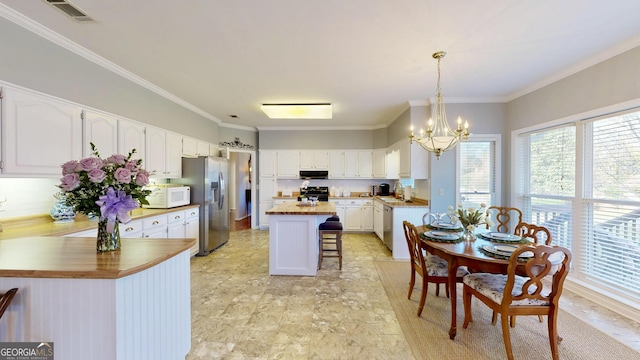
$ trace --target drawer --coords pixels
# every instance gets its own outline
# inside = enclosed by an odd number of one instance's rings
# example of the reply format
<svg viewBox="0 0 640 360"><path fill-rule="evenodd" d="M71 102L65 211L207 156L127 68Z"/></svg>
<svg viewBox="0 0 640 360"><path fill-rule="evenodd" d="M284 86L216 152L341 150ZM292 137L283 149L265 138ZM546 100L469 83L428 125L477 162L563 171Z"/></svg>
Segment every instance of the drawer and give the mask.
<svg viewBox="0 0 640 360"><path fill-rule="evenodd" d="M184 221L186 217L185 213L187 212L185 211L176 211L178 212L174 212L167 214L167 220L169 224L178 223L178 222L182 222Z"/></svg>
<svg viewBox="0 0 640 360"><path fill-rule="evenodd" d="M274 206L283 204L288 203L297 203L297 199L274 199Z"/></svg>
<svg viewBox="0 0 640 360"><path fill-rule="evenodd" d="M166 226L168 222L168 217L167 215L163 215L161 216L156 216L148 218L142 220L143 222L143 229L146 230L156 227L162 226Z"/></svg>
<svg viewBox="0 0 640 360"><path fill-rule="evenodd" d="M189 209L184 211L185 213L185 217L186 219L197 218L199 217L199 208L192 208L194 209Z"/></svg>
<svg viewBox="0 0 640 360"><path fill-rule="evenodd" d="M125 237L130 234L136 233L140 234L141 233L143 228L143 224L141 220L136 220L138 221L132 221L126 224L119 224L119 230L122 237Z"/></svg>

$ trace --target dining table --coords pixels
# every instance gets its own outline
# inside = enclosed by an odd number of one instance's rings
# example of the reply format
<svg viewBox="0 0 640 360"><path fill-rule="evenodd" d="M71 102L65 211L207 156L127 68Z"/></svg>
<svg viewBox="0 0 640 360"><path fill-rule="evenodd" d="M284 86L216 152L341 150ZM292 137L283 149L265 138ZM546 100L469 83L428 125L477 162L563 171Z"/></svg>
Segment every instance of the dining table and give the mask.
<svg viewBox="0 0 640 360"><path fill-rule="evenodd" d="M435 229L429 225L416 227L420 235L420 242L423 249L429 253L436 255L447 261L448 265L448 285L450 292L451 314L451 322L449 332L450 339L455 339L457 330L456 323L457 295L456 285L457 281L456 277L457 269L461 266L465 266L471 271L475 271L500 274L506 274L509 263L508 256L497 254L482 250L500 245L505 245L506 241L501 241L498 239L492 239L484 233L477 234L475 241L467 241L460 239L443 240L424 236ZM518 237L515 242L510 239L511 246L527 243L532 244L528 239ZM513 238L515 235L505 234Z"/></svg>

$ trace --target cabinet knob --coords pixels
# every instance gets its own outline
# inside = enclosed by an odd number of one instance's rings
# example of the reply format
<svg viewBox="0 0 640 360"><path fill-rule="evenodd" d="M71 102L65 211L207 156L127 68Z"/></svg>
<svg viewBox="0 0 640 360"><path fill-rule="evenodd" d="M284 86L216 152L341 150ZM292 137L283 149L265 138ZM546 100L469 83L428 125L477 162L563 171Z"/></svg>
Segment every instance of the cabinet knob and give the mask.
<svg viewBox="0 0 640 360"><path fill-rule="evenodd" d="M152 225L156 225L160 223L158 221L154 221L152 224Z"/></svg>
<svg viewBox="0 0 640 360"><path fill-rule="evenodd" d="M125 230L125 232L131 231L135 230L131 227L127 227Z"/></svg>
<svg viewBox="0 0 640 360"><path fill-rule="evenodd" d="M173 218L176 219L176 220L182 218L178 215Z"/></svg>

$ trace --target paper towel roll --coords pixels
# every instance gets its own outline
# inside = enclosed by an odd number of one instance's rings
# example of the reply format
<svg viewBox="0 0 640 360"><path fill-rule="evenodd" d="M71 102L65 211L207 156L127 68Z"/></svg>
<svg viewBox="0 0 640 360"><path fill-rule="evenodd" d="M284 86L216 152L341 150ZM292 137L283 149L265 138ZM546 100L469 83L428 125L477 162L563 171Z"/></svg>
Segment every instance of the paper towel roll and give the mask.
<svg viewBox="0 0 640 360"><path fill-rule="evenodd" d="M408 185L404 187L404 194L403 192L404 198L405 200L409 200L412 199L412 187Z"/></svg>

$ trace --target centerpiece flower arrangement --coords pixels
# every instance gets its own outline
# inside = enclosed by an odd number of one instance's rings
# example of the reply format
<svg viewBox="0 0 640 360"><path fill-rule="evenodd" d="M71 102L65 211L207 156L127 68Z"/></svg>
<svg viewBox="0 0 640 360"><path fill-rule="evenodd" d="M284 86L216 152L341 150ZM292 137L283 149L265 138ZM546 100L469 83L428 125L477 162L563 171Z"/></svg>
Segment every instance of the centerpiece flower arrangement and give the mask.
<svg viewBox="0 0 640 360"><path fill-rule="evenodd" d="M459 221L462 225L465 231L465 237L474 238L473 232L478 225L486 224L490 227L494 225L492 223L487 217L487 205L484 203L480 203L480 208L476 209L471 207L465 209L461 203L455 210L452 205L448 207L447 214L451 219L452 223L456 223Z"/></svg>
<svg viewBox="0 0 640 360"><path fill-rule="evenodd" d="M127 156L116 154L112 155L106 159L101 158L93 143L90 143L93 156L78 160L68 161L62 165L62 177L61 182L58 186L66 197L66 204L74 207L76 211L89 215L99 215L98 239L97 248L99 252L116 250L120 248L119 223L128 223L131 219L128 213L143 204L148 204L146 198L152 191L142 188L149 184L150 173L141 167L142 159L132 159L135 149L129 152Z"/></svg>

